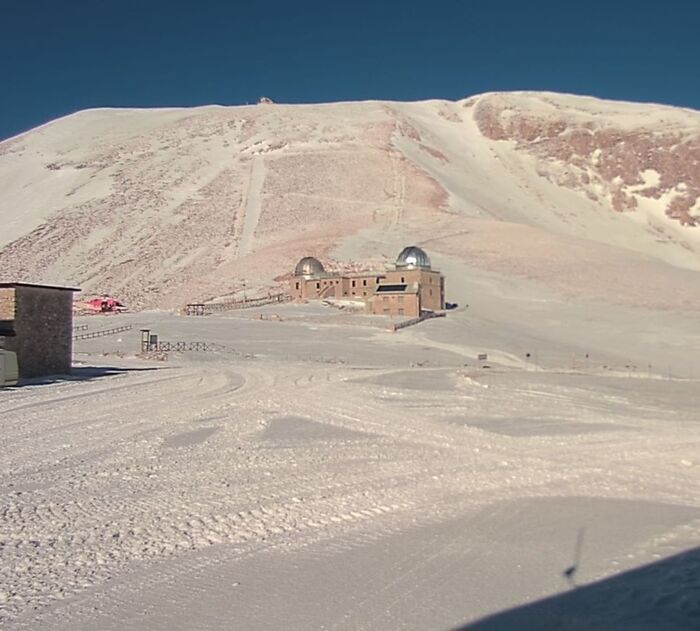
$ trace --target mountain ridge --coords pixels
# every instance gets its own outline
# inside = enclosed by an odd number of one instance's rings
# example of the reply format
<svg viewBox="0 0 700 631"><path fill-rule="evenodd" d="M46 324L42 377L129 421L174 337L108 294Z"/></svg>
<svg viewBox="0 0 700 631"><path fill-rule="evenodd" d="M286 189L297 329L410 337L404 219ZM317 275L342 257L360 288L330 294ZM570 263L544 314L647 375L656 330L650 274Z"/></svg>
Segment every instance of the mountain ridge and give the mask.
<svg viewBox="0 0 700 631"><path fill-rule="evenodd" d="M603 266L646 269L661 290L655 296L615 289L614 301L689 307L699 300L683 288L700 269L700 112L668 106L642 105L551 93L524 91L478 95L454 102L434 99L420 102L361 101L329 104L226 106L144 109L97 108L72 114L0 143L0 268L3 279L79 284L87 290L118 293L138 308L168 307L240 292L242 279L262 291L273 287L306 253L324 257L339 266L390 260L399 244L428 242L438 258L449 257L467 266L490 266L506 275L525 276L586 297L605 298L613 286L587 273L583 249ZM541 243L538 251L528 247L525 241ZM456 238L467 230L477 236ZM570 246L582 239L586 248Z"/></svg>

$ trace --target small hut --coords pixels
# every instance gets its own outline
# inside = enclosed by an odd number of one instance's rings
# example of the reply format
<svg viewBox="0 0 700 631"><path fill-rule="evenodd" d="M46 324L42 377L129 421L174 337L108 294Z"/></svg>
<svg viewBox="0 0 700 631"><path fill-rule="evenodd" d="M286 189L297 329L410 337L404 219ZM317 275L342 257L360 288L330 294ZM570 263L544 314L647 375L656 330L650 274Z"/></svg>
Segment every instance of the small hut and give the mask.
<svg viewBox="0 0 700 631"><path fill-rule="evenodd" d="M73 292L80 291L75 288L24 283L9 282L0 282L0 322L3 333L5 349L16 353L20 378L27 378L70 373L72 361L72 350Z"/></svg>

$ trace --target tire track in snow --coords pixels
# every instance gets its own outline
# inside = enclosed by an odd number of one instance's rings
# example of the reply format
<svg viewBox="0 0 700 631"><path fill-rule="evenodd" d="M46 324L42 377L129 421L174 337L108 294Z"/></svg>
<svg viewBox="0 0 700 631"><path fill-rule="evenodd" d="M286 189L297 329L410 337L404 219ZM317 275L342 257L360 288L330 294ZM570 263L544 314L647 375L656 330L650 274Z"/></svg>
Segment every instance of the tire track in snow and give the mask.
<svg viewBox="0 0 700 631"><path fill-rule="evenodd" d="M342 381L352 373L339 366L327 380L328 367L306 371L300 382L300 365L261 361L187 365L187 380L153 385L149 395L135 402L123 396L123 390L99 396L109 412L91 426L71 425L70 416L80 412L81 401L68 399L50 411L40 405L33 417L38 440L21 444L16 462L32 462L15 472L20 482L47 484L45 488L2 497L0 508L0 583L10 586L11 596L0 609L0 616L21 628L20 617L37 629L34 607L47 608L45 629L60 618L70 627L71 616L91 604L90 587L112 604L115 625L128 626L120 615L140 593L167 585L166 596L185 596L178 582L195 592L217 583L223 568L214 558L234 559L273 547L292 549L320 541L330 541L325 553L332 554L402 529L408 524L442 519L462 507L509 498L566 493L574 486L579 493L629 495L629 481L639 468L597 471L598 441L592 441L587 450L591 462L561 467L569 454L562 447L552 456L551 444L495 435L476 429L437 423L435 416L409 410L418 401L428 409L475 404L442 392L410 391L410 396L377 398L378 390ZM294 442L264 437L272 416L293 415L326 427L353 430L360 437L343 438L331 431ZM164 439L193 430L193 423L206 423L219 429L210 439L165 449ZM51 441L74 442L65 460L52 450ZM23 426L17 421L7 435L10 450ZM56 428L55 438L41 442L42 427ZM644 441L636 441L629 456L636 460ZM512 463L513 450L524 444L529 448ZM111 451L91 452L91 445L106 443ZM140 413L145 426L125 417ZM116 580L122 586L113 592L105 584ZM63 616L57 600L68 600Z"/></svg>
<svg viewBox="0 0 700 631"><path fill-rule="evenodd" d="M52 406L77 399L81 399L87 397L93 397L104 395L111 398L114 392L126 390L131 391L136 388L149 387L157 384L159 385L168 381L175 381L189 378L187 374L180 374L175 376L165 377L161 376L143 381L121 385L112 385L104 387L94 387L82 392L25 403L8 409L0 409L0 411L3 415L26 410L34 410L37 408L45 406ZM75 388L86 386L85 382L78 380L65 382L65 385L72 384ZM106 376L97 380L118 378L126 375L120 375L118 376ZM51 384L54 388L59 387L59 384ZM39 388L45 388L48 386L33 386ZM29 398L34 395L30 390ZM92 386L94 384L89 384L88 387ZM45 394L42 389L41 394ZM32 386L26 386L31 389Z"/></svg>
<svg viewBox="0 0 700 631"><path fill-rule="evenodd" d="M164 472L165 462L151 470L139 461L154 453L147 440L142 450L134 450L133 445L115 445L114 453L99 463L99 469L85 459L64 463L65 474L47 471L53 481L50 490L51 503L37 503L45 493L14 497L2 515L7 528L3 533L3 549L10 568L14 561L26 562L3 580L12 589L12 605L31 602L40 607L83 585L94 585L132 560L147 560L226 542L239 544L264 541L276 536L298 539L304 531L320 532L401 508L390 495L384 500L387 477L394 478L391 467L376 467L373 486L359 468L354 475L343 476L343 484L330 484L312 467L313 476L289 474L284 481L309 500L260 504L258 495L285 497L276 481L256 485L245 481L246 494L235 497L226 513L226 501L219 497L192 505L178 500L177 488L187 492L188 471L175 466ZM191 370L188 396L196 403L205 400L208 404L197 412L204 415L231 406L260 405L259 394L270 382L258 368L246 372L246 387L231 387L226 378L208 378L206 369L199 374ZM112 419L135 407L143 414L151 416L151 423L169 422L174 411L183 415L180 381L177 388L153 389L159 395L135 400L116 396L116 400L106 402ZM244 466L256 478L256 468L275 468L277 458L273 451L256 462L247 461ZM72 397L55 406L54 415L69 419L81 406ZM113 479L106 496L96 489L103 485L102 469ZM223 462L208 462L209 468L223 472L228 451L222 450ZM80 496L92 498L87 501L73 502L79 473ZM75 559L65 570L57 561L61 558ZM71 524L70 536L59 527L54 535L57 524ZM137 481L142 498L129 491ZM77 424L68 422L64 431L75 432ZM154 506L165 519L152 517ZM180 451L189 460L192 448ZM197 464L195 469L207 471L207 467ZM94 419L90 423L105 431ZM229 511L232 505L238 506L234 514ZM374 486L373 498L366 496ZM404 484L414 484L410 476ZM157 479L150 482L151 472ZM291 378L288 389L294 388Z"/></svg>

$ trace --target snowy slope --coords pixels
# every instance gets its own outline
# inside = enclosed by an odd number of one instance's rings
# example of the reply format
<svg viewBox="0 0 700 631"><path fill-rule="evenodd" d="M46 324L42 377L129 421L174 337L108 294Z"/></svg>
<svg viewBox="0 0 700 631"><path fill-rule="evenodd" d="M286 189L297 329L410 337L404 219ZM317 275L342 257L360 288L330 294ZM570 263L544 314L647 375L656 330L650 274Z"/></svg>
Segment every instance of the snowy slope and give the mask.
<svg viewBox="0 0 700 631"><path fill-rule="evenodd" d="M537 279L565 292L597 298L613 295L621 302L689 308L699 300L690 290L700 270L700 230L693 224L700 213L700 112L545 93L503 93L478 96L458 102L430 101L415 103L366 102L317 105L274 105L148 110L101 109L76 113L0 144L0 276L4 279L59 282L120 294L135 307L172 306L235 292L246 277L249 287L267 287L289 272L301 255L314 254L337 266L391 260L399 247L413 241L454 262Z"/></svg>

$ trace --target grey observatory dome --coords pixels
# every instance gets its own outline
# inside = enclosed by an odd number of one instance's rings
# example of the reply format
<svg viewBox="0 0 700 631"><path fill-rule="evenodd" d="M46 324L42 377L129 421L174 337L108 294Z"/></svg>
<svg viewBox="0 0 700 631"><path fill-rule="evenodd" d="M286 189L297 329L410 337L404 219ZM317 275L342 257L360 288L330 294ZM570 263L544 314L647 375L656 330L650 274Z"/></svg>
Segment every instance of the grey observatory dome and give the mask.
<svg viewBox="0 0 700 631"><path fill-rule="evenodd" d="M321 262L317 259L313 257L304 257L296 265L294 273L295 276L316 276L324 274L325 270Z"/></svg>
<svg viewBox="0 0 700 631"><path fill-rule="evenodd" d="M413 268L419 267L424 268L431 268L431 261L427 254L420 247L414 246L408 246L403 249L396 260L396 267Z"/></svg>

